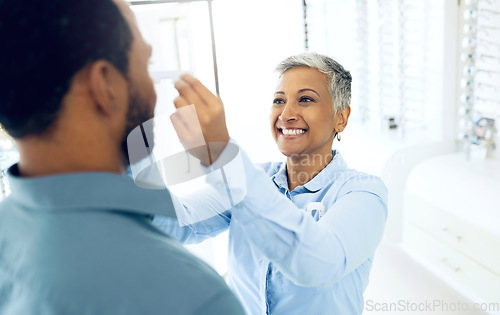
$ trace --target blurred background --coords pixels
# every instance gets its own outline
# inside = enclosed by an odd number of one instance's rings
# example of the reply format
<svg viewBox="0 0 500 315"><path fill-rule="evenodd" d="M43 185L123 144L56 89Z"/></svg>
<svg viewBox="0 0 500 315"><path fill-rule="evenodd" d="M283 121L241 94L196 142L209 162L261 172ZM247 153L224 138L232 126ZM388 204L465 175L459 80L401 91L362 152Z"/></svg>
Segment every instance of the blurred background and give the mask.
<svg viewBox="0 0 500 315"><path fill-rule="evenodd" d="M149 72L155 81L158 98L156 115L167 117L175 110L172 101L177 95L172 83L181 72L191 72L224 100L229 134L240 143L255 163L284 160L272 140L268 118L277 81L274 66L287 57L307 50L329 55L351 72L353 79L351 114L348 127L342 134L342 141L333 143L352 168L380 176L389 188L389 216L384 239L376 255L365 299L365 314L405 313L424 314L500 314L500 137L497 131L500 118L500 0L228 0L154 1L129 1L145 38L154 46ZM188 248L212 265L222 276L226 274L227 233L216 238ZM8 137L0 131L0 196L8 195L9 189L4 177L5 169L17 160L16 149ZM183 151L170 124L166 122L156 132L161 134L155 149L156 159Z"/></svg>

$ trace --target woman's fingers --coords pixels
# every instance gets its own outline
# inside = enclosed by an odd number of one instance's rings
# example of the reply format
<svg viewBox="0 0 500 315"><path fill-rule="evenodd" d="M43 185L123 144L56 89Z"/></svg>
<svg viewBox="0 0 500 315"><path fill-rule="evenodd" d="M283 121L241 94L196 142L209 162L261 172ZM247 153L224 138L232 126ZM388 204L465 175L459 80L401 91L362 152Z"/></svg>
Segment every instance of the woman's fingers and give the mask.
<svg viewBox="0 0 500 315"><path fill-rule="evenodd" d="M189 139L190 133L188 127L182 119L175 113L173 113L170 117L170 119L179 138L181 142L182 143L187 142Z"/></svg>
<svg viewBox="0 0 500 315"><path fill-rule="evenodd" d="M181 77L175 82L174 86L177 90L179 94L179 96L183 98L187 103L189 106L189 104L193 104L196 106L206 106L204 100L200 98L200 97L193 87L192 87L190 83L186 81Z"/></svg>
<svg viewBox="0 0 500 315"><path fill-rule="evenodd" d="M202 131L198 121L197 120L197 116L193 105L180 108L170 116L171 121L178 136L185 149L192 155L199 159L204 165L209 165L211 164L209 155Z"/></svg>
<svg viewBox="0 0 500 315"><path fill-rule="evenodd" d="M184 97L179 95L179 96L175 98L173 102L174 102L174 106L178 109L192 104L193 103L189 103Z"/></svg>
<svg viewBox="0 0 500 315"><path fill-rule="evenodd" d="M230 138L227 129L222 101L208 90L199 80L188 74L184 74L175 82L175 87L179 93L179 97L174 100L174 103L179 112L192 106L192 111L186 111L184 115L178 115L177 117L185 120L180 121L173 117L172 122L185 147L195 147L203 143L209 144L216 143L220 143L225 144L219 147L223 148ZM211 159L201 158L202 163L207 164L202 161L209 161L216 160L221 150L211 150ZM205 140L203 142L198 139Z"/></svg>
<svg viewBox="0 0 500 315"><path fill-rule="evenodd" d="M178 135L180 139L181 138L180 134L183 133L183 138L181 139L187 140L188 147L193 147L200 146L205 144L202 128L199 121L197 114L196 109L194 105L189 105L178 108L176 112L171 115L171 120Z"/></svg>
<svg viewBox="0 0 500 315"><path fill-rule="evenodd" d="M207 88L196 78L189 74L185 73L180 76L180 78L190 86L192 90L194 90L197 95L206 105L211 106L221 103L220 99L216 96Z"/></svg>

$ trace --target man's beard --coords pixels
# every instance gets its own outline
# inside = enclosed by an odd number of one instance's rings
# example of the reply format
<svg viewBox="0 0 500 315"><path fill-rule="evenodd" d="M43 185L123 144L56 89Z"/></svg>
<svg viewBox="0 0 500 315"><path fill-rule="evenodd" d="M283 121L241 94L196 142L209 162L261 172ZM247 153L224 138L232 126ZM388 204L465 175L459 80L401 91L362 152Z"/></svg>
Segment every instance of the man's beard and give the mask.
<svg viewBox="0 0 500 315"><path fill-rule="evenodd" d="M131 82L129 82L128 96L129 102L128 111L127 109L126 126L125 131L121 145L121 147L125 165L126 168L130 165L129 150L128 152L127 138L131 131L141 124L154 117L154 113L149 109L152 107L147 104L147 100L140 95L139 91L135 88ZM154 143L154 139L149 139L148 137L150 147L152 150ZM152 132L150 138L153 138L153 134ZM142 157L145 158L146 156Z"/></svg>

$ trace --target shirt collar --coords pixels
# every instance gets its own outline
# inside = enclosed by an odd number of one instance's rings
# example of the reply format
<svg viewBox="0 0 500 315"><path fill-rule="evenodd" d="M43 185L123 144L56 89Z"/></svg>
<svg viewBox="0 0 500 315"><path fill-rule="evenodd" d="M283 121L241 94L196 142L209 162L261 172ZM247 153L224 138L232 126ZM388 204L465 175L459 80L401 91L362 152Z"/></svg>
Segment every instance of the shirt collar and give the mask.
<svg viewBox="0 0 500 315"><path fill-rule="evenodd" d="M303 187L312 192L318 191L324 187L335 178L331 175L335 172L341 171L347 169L347 165L340 153L336 150L332 150L332 154L333 158L327 166L318 174L310 181L303 185ZM278 170L272 177L272 178L276 185L283 188L288 189L287 175L286 162L281 164L280 168Z"/></svg>
<svg viewBox="0 0 500 315"><path fill-rule="evenodd" d="M95 210L122 211L152 215L156 214L165 216L176 217L170 194L167 189L144 189L137 187L131 178L123 175L105 172L89 172L61 174L37 177L19 177L18 165L16 164L9 168L7 175L11 191L10 197L22 204L42 211Z"/></svg>
<svg viewBox="0 0 500 315"><path fill-rule="evenodd" d="M288 189L287 173L286 162L282 163L281 163L280 167L277 172L273 175L271 177L272 179L278 187L282 187L283 188Z"/></svg>

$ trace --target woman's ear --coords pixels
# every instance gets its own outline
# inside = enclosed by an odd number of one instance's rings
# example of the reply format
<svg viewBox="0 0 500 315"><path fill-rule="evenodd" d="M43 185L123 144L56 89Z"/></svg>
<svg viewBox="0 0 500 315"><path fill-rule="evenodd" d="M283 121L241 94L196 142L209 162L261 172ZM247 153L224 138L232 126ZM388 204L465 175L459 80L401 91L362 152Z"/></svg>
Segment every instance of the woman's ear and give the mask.
<svg viewBox="0 0 500 315"><path fill-rule="evenodd" d="M347 106L342 109L338 111L337 110L336 116L335 131L339 133L343 131L347 125L349 116L351 111L350 106Z"/></svg>

